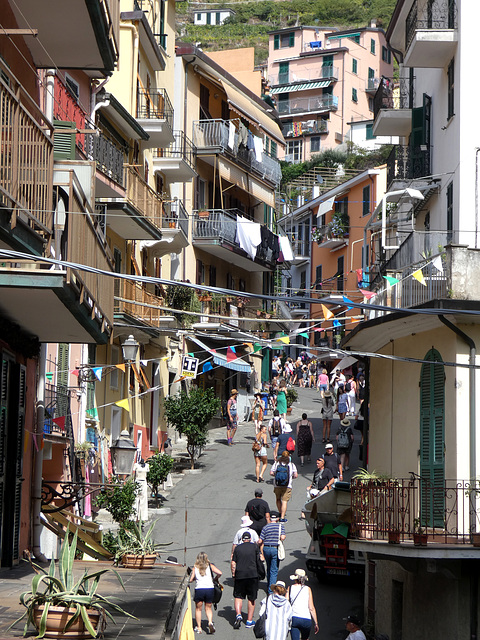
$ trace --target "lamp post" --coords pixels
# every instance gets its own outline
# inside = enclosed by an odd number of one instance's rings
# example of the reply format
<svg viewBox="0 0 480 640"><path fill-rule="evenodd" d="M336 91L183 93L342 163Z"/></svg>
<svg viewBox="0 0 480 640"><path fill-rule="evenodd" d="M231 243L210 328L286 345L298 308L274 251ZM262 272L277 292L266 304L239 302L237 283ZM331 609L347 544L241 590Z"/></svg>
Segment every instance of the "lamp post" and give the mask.
<svg viewBox="0 0 480 640"><path fill-rule="evenodd" d="M123 429L120 436L110 448L112 456L112 459L115 475L131 475L134 459L137 449L127 429Z"/></svg>
<svg viewBox="0 0 480 640"><path fill-rule="evenodd" d="M122 350L124 362L125 361L129 363L135 361L139 347L139 343L135 339L133 335L129 335L129 336L122 344Z"/></svg>

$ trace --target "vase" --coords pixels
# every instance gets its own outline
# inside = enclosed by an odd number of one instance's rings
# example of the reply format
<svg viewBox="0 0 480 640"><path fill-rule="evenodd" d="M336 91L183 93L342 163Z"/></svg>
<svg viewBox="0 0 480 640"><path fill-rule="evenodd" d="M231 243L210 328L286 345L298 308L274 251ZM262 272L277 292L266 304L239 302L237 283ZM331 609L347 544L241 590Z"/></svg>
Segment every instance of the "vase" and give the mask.
<svg viewBox="0 0 480 640"><path fill-rule="evenodd" d="M427 544L428 538L428 534L424 533L414 533L413 536L414 545L417 546L426 546ZM479 547L480 545L480 539L479 541Z"/></svg>
<svg viewBox="0 0 480 640"><path fill-rule="evenodd" d="M125 554L122 559L122 563L124 568L135 569L151 569L154 565L157 558L157 554L135 555L137 554Z"/></svg>
<svg viewBox="0 0 480 640"><path fill-rule="evenodd" d="M45 637L50 638L73 638L78 639L91 637L90 633L86 630L83 620L80 615L67 631L64 629L76 611L75 607L67 608L69 607L50 606L47 616ZM95 630L100 631L99 626L101 615L100 611L93 609L88 609L88 615ZM44 610L44 606L42 605L34 608L33 615L34 624L38 630L42 614Z"/></svg>

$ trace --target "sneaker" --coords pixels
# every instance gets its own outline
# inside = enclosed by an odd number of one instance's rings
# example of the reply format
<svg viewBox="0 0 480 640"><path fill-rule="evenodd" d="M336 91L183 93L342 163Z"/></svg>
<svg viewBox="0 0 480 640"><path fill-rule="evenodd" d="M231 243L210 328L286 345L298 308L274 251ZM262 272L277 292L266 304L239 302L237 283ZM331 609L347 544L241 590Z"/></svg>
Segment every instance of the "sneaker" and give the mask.
<svg viewBox="0 0 480 640"><path fill-rule="evenodd" d="M247 629L248 628L251 628L255 626L255 621L249 621L247 620L245 625Z"/></svg>
<svg viewBox="0 0 480 640"><path fill-rule="evenodd" d="M242 617L241 616L237 616L233 626L235 630L236 629L239 629L241 625L242 621Z"/></svg>
<svg viewBox="0 0 480 640"><path fill-rule="evenodd" d="M279 522L286 523L288 521L287 518L281 518L280 517Z"/></svg>
<svg viewBox="0 0 480 640"><path fill-rule="evenodd" d="M215 632L215 628L213 622L211 623L209 623L207 627L207 633L212 634L216 633Z"/></svg>
<svg viewBox="0 0 480 640"><path fill-rule="evenodd" d="M195 633L200 634L202 633L202 629L198 627L195 627L194 630Z"/></svg>

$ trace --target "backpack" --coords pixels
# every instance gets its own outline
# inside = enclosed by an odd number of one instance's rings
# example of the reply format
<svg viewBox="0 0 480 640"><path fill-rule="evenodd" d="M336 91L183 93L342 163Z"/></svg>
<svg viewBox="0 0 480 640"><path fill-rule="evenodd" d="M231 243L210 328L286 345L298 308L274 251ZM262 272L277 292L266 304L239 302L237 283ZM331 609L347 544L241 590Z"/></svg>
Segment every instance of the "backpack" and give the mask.
<svg viewBox="0 0 480 640"><path fill-rule="evenodd" d="M295 450L295 442L292 437L289 437L289 438L286 445L286 450L289 452L294 452Z"/></svg>
<svg viewBox="0 0 480 640"><path fill-rule="evenodd" d="M275 437L279 436L280 435L282 431L281 426L281 419L275 420L275 418L272 419L271 430L271 435Z"/></svg>
<svg viewBox="0 0 480 640"><path fill-rule="evenodd" d="M345 392L350 392L351 388L351 383L347 382L345 386Z"/></svg>
<svg viewBox="0 0 480 640"><path fill-rule="evenodd" d="M288 487L290 477L288 465L282 463L278 463L277 466L274 477L275 481L275 486Z"/></svg>
<svg viewBox="0 0 480 640"><path fill-rule="evenodd" d="M338 448L342 449L346 449L349 447L350 443L350 439L348 435L344 429L341 429L338 435L338 441L337 439Z"/></svg>

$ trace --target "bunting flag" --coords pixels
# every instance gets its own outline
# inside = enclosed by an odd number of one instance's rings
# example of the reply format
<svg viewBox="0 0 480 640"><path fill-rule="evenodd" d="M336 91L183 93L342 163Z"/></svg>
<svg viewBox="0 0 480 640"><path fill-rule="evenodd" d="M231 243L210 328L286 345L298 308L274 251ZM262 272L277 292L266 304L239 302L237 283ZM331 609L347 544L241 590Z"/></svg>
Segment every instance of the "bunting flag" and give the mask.
<svg viewBox="0 0 480 640"><path fill-rule="evenodd" d="M115 366L123 372L125 372L125 364L121 363L123 364L116 364Z"/></svg>
<svg viewBox="0 0 480 640"><path fill-rule="evenodd" d="M89 409L86 410L87 415L88 415L93 418L98 418L98 411L96 407Z"/></svg>
<svg viewBox="0 0 480 640"><path fill-rule="evenodd" d="M93 367L92 370L96 378L100 381L101 381L102 377L102 367Z"/></svg>
<svg viewBox="0 0 480 640"><path fill-rule="evenodd" d="M169 358L169 356L168 355L163 357L159 360L163 361L167 361Z"/></svg>
<svg viewBox="0 0 480 640"><path fill-rule="evenodd" d="M290 338L287 336L282 336L280 337L276 338L277 342L282 342L285 344L290 344Z"/></svg>
<svg viewBox="0 0 480 640"><path fill-rule="evenodd" d="M348 298L349 297L344 296L343 295L343 300L345 303L353 305L355 303Z"/></svg>
<svg viewBox="0 0 480 640"><path fill-rule="evenodd" d="M213 369L211 362L205 362L203 366L203 373L209 372L208 371Z"/></svg>
<svg viewBox="0 0 480 640"><path fill-rule="evenodd" d="M357 279L358 283L362 282L363 280L363 269L360 268L355 270L357 275Z"/></svg>
<svg viewBox="0 0 480 640"><path fill-rule="evenodd" d="M252 352L254 348L253 346L253 343L245 342L247 343L244 343Z"/></svg>
<svg viewBox="0 0 480 640"><path fill-rule="evenodd" d="M399 281L399 279L393 277L387 276L383 276L387 281L390 286L392 286L398 283Z"/></svg>
<svg viewBox="0 0 480 640"><path fill-rule="evenodd" d="M351 321L352 323L356 323L361 321L361 319L359 318L352 318Z"/></svg>
<svg viewBox="0 0 480 640"><path fill-rule="evenodd" d="M373 292L363 289L359 289L363 296L369 300L370 299L374 297L375 297L376 294Z"/></svg>
<svg viewBox="0 0 480 640"><path fill-rule="evenodd" d="M141 365L145 367L147 367L148 363L149 362L145 359L141 359L140 362Z"/></svg>
<svg viewBox="0 0 480 640"><path fill-rule="evenodd" d="M187 355L191 357L195 357L194 352L189 352Z"/></svg>
<svg viewBox="0 0 480 640"><path fill-rule="evenodd" d="M427 286L424 278L423 273L421 269L419 269L412 273L412 277L416 279L418 282L424 286Z"/></svg>
<svg viewBox="0 0 480 640"><path fill-rule="evenodd" d="M61 429L65 429L66 419L65 415L61 417L55 418L51 421L60 427Z"/></svg>
<svg viewBox="0 0 480 640"><path fill-rule="evenodd" d="M441 273L443 274L444 271L442 262L441 257L442 256L438 255L432 261L433 266Z"/></svg>
<svg viewBox="0 0 480 640"><path fill-rule="evenodd" d="M254 343L254 353L256 353L262 350L262 345L259 343Z"/></svg>
<svg viewBox="0 0 480 640"><path fill-rule="evenodd" d="M172 384L179 382L185 379L187 377L185 376L181 376L181 377L175 380L174 380Z"/></svg>
<svg viewBox="0 0 480 640"><path fill-rule="evenodd" d="M308 339L309 338L309 334L307 332L303 332L298 335L304 337Z"/></svg>
<svg viewBox="0 0 480 640"><path fill-rule="evenodd" d="M236 354L236 348L233 346L230 347L232 351Z"/></svg>
<svg viewBox="0 0 480 640"><path fill-rule="evenodd" d="M332 325L333 323L333 327L340 327L341 325L342 324L338 321L340 320L334 319Z"/></svg>
<svg viewBox="0 0 480 640"><path fill-rule="evenodd" d="M128 411L130 410L129 404L129 400L130 399L126 398L119 401L115 402L115 405Z"/></svg>
<svg viewBox="0 0 480 640"><path fill-rule="evenodd" d="M236 359L237 357L235 352L233 348L231 347L227 347L227 351L226 356L227 362L230 362Z"/></svg>
<svg viewBox="0 0 480 640"><path fill-rule="evenodd" d="M78 377L80 372L79 371L78 369L75 369L71 371L71 374L76 376Z"/></svg>
<svg viewBox="0 0 480 640"><path fill-rule="evenodd" d="M51 373L46 373L46 379L50 381L54 380L53 379L53 375L55 374Z"/></svg>
<svg viewBox="0 0 480 640"><path fill-rule="evenodd" d="M315 333L316 332L321 332L325 330L322 328L314 328Z"/></svg>
<svg viewBox="0 0 480 640"><path fill-rule="evenodd" d="M333 317L334 317L334 315L325 305L321 304L322 310L324 317L325 320L327 320Z"/></svg>

